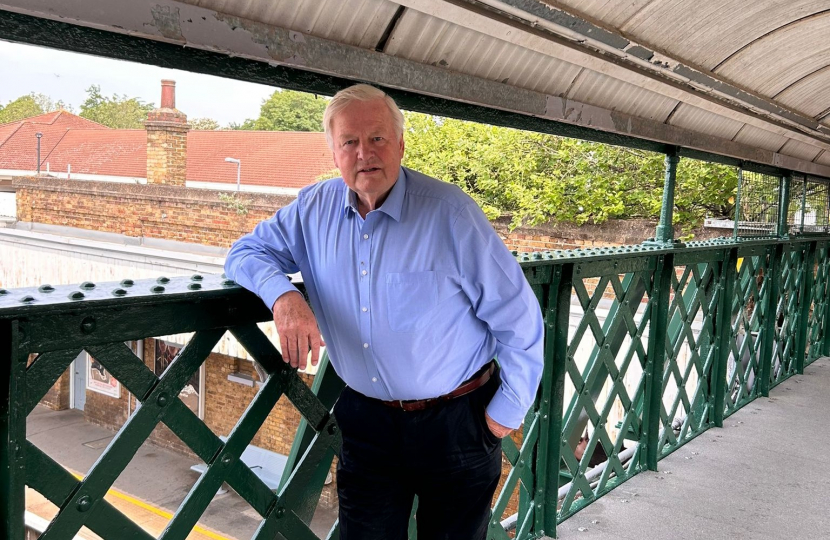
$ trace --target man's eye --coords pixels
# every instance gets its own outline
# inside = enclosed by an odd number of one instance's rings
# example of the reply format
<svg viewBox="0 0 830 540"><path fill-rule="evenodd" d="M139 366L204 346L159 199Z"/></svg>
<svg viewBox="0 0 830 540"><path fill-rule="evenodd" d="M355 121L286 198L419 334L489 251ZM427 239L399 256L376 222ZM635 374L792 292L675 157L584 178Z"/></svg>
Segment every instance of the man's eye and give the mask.
<svg viewBox="0 0 830 540"><path fill-rule="evenodd" d="M353 144L355 142L352 140L346 140L348 141L344 141L343 144L345 146Z"/></svg>
<svg viewBox="0 0 830 540"><path fill-rule="evenodd" d="M380 136L373 137L374 141L379 142L377 141L382 141L384 138Z"/></svg>

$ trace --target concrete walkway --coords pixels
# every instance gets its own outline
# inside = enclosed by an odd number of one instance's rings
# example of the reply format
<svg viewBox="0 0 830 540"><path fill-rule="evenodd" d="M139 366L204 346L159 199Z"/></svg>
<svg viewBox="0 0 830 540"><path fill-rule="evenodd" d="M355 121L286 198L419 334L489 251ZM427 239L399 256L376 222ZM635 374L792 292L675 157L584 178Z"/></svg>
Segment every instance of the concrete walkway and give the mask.
<svg viewBox="0 0 830 540"><path fill-rule="evenodd" d="M119 478L106 497L108 501L155 537L159 536L199 475L188 468L200 461L145 443ZM74 410L55 411L39 406L27 417L27 436L30 441L71 472L83 476L95 462L114 436L114 432L85 421L82 412ZM189 539L194 540L245 540L251 538L262 518L232 489L214 498ZM58 509L33 490L27 488L27 510L50 521ZM320 537L324 538L336 518L336 510L318 509L311 524L312 530ZM78 536L83 539L99 537L83 530Z"/></svg>
<svg viewBox="0 0 830 540"><path fill-rule="evenodd" d="M823 358L806 367L804 375L792 377L772 390L769 398L759 398L728 418L722 429L712 428L659 463L659 472L641 473L561 524L558 529L559 539L598 540L809 539L830 539L830 505L826 492L830 474L830 432L827 427L830 414L830 359Z"/></svg>

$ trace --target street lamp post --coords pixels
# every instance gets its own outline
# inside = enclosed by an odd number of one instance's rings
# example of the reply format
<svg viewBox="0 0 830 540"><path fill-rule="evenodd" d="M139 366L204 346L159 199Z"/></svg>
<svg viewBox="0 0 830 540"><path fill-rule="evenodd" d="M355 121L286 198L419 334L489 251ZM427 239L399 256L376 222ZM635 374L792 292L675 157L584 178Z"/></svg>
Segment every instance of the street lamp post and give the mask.
<svg viewBox="0 0 830 540"><path fill-rule="evenodd" d="M40 174L41 160L41 141L42 135L41 131L36 133L37 141L37 175L39 176Z"/></svg>
<svg viewBox="0 0 830 540"><path fill-rule="evenodd" d="M234 158L230 157L226 157L225 160L226 162L235 163L237 166L237 191L240 191L240 182L241 164L241 160L239 159Z"/></svg>

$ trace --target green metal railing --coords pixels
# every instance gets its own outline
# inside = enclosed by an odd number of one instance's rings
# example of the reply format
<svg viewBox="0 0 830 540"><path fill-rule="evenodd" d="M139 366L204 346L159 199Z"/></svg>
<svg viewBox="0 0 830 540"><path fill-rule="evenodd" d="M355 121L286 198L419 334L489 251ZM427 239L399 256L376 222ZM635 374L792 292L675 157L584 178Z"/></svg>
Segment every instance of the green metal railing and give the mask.
<svg viewBox="0 0 830 540"><path fill-rule="evenodd" d="M4 538L23 538L24 485L36 489L60 509L42 539L70 539L84 525L107 540L151 537L102 498L156 425L163 422L208 465L160 537L179 540L186 537L225 481L263 518L254 538L316 539L308 527L340 440L330 410L342 385L328 368L322 370L312 390L305 385L255 324L271 317L255 296L216 276L0 291L0 364L3 368L0 401L0 487ZM783 240L717 240L670 248L651 245L519 255L519 260L538 299L546 323L545 372L536 403L528 413L519 438L503 440L504 458L510 469L494 502L488 539L554 537L557 524L641 471L657 469L658 461L747 404L828 351L828 288L830 236ZM77 479L26 439L26 416L83 349L89 352L142 403L82 481ZM269 375L225 443L176 397L225 332L231 332ZM282 486L274 493L238 459L283 393L305 418ZM123 342L185 332L196 332L165 373L158 378ZM336 524L327 538L338 538Z"/></svg>

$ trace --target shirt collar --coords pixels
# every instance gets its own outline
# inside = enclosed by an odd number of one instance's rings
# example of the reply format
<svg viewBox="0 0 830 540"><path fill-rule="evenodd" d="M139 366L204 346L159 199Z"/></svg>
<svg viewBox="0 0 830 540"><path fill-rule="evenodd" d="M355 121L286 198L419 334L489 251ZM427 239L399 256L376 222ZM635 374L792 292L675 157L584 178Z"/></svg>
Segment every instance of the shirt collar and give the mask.
<svg viewBox="0 0 830 540"><path fill-rule="evenodd" d="M406 191L406 178L405 169L401 167L398 177L387 198L378 210L384 212L396 221L400 221L401 214ZM346 187L344 198L344 208L343 206L344 215L349 210L358 214L357 201L357 195L350 188Z"/></svg>

